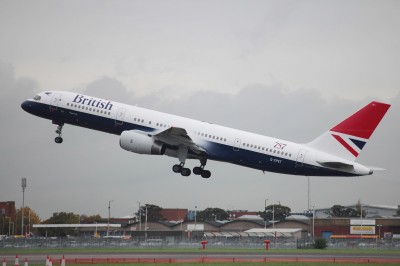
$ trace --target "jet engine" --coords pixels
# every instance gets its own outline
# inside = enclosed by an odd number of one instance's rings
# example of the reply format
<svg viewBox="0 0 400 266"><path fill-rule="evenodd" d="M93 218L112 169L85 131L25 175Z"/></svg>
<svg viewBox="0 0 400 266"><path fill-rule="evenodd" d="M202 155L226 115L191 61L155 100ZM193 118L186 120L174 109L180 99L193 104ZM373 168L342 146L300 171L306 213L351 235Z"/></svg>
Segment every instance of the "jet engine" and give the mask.
<svg viewBox="0 0 400 266"><path fill-rule="evenodd" d="M165 144L155 140L153 137L133 131L123 131L120 137L120 147L128 151L133 152L140 154L155 155L164 155L166 147Z"/></svg>

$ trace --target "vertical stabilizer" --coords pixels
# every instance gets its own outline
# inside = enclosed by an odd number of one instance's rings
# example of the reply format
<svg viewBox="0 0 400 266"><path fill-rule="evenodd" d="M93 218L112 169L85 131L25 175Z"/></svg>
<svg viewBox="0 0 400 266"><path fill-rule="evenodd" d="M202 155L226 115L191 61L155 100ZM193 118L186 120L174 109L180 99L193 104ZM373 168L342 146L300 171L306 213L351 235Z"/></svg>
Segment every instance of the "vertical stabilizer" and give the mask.
<svg viewBox="0 0 400 266"><path fill-rule="evenodd" d="M307 144L307 146L350 160L354 161L358 156L370 138L372 134L390 107L389 104L377 102L372 102L367 105L317 138L311 142Z"/></svg>

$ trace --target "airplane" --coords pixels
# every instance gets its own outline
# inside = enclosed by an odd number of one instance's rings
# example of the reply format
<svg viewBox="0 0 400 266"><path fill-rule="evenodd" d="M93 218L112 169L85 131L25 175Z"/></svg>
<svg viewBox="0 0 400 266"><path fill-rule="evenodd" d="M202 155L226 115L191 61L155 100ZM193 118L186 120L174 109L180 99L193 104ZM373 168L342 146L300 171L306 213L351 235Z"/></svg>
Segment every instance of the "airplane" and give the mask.
<svg viewBox="0 0 400 266"><path fill-rule="evenodd" d="M272 172L284 174L310 176L361 176L373 174L374 169L355 162L376 128L390 107L389 104L373 101L314 140L305 144L300 144L218 125L142 108L72 92L58 91L48 91L39 93L31 99L25 100L21 105L22 109L31 114L50 120L57 126L55 142L59 144L63 142L62 131L64 125L68 124L118 135L121 148L134 153L149 155L165 155L178 158L179 163L172 166L173 172L179 173L183 176L189 176L192 171L184 165L187 159L195 159L200 161L200 165L193 168L193 173L204 178L210 178L211 172L205 169L207 160L226 162L267 172Z"/></svg>

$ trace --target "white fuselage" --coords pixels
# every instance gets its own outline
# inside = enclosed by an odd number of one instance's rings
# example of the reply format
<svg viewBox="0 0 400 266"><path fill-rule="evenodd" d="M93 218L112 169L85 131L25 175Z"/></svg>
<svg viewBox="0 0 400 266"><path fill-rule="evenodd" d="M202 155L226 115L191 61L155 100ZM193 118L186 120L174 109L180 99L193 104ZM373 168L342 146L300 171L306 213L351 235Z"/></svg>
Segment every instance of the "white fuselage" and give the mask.
<svg viewBox="0 0 400 266"><path fill-rule="evenodd" d="M178 128L185 129L192 142L205 152L200 155L195 152L189 152L187 158L200 159L204 156L208 159L231 163L261 170L287 174L315 176L355 176L371 174L371 170L355 162L346 160L312 148L304 144L300 144L213 124L133 106L70 92L53 91L41 93L34 98L26 101L22 104L23 109L32 114L51 120L56 124L70 124L119 135L125 131L131 131L147 133L154 135L170 128ZM174 147L173 137L170 137L165 154L169 156L179 157L179 147L183 144L177 140ZM320 162L333 162L331 161L354 165L351 169L338 169L334 167L326 167Z"/></svg>

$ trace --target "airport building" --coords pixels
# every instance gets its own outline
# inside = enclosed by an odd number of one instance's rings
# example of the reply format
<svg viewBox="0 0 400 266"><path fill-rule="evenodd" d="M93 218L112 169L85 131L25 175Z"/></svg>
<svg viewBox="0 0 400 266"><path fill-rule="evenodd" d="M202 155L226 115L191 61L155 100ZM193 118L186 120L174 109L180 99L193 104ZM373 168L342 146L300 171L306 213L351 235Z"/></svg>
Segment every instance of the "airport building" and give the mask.
<svg viewBox="0 0 400 266"><path fill-rule="evenodd" d="M362 218L345 218L329 217L329 208L321 209L316 209L314 218L312 212L298 213L293 213L283 221L265 221L254 212L245 210L229 211L229 219L222 221L217 219L203 222L196 219L196 215L200 210L193 210L174 208L168 208L162 209L161 214L165 221L149 222L138 222L136 217L111 218L109 226L107 218L92 224L52 225L37 225L36 228L44 228L65 227L74 228L78 235L86 237L101 236L108 236L112 237L125 236L140 240L147 239L168 239L172 241L208 239L222 239L229 240L253 238L275 238L296 240L312 237L322 237L333 240L358 238L369 239L395 239L400 238L400 217L396 216L399 212L398 207L371 205L363 205L363 211L367 216ZM4 217L15 217L15 202L0 202L0 212ZM344 207L355 208L356 204Z"/></svg>
<svg viewBox="0 0 400 266"><path fill-rule="evenodd" d="M12 217L14 220L15 214L15 210L16 212L15 206L15 202L13 201L8 201L4 202L0 202L0 216L3 217Z"/></svg>
<svg viewBox="0 0 400 266"><path fill-rule="evenodd" d="M400 206L391 206L377 205L363 204L362 207L363 213L365 213L365 218L378 218L391 217L395 217L399 211L400 210ZM315 217L318 218L329 218L330 216L329 214L330 208L322 208L318 209L315 209ZM359 206L356 204L352 204L354 205L349 205L343 207L355 209Z"/></svg>

